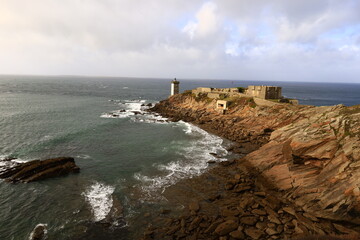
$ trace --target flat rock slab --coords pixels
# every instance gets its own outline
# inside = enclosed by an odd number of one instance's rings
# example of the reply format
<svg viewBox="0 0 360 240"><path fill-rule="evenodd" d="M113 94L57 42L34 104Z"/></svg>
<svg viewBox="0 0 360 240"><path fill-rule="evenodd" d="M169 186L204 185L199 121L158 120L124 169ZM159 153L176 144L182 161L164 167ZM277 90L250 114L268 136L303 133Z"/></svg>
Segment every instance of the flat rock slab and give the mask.
<svg viewBox="0 0 360 240"><path fill-rule="evenodd" d="M29 182L41 180L53 177L57 177L66 175L70 173L77 173L81 170L75 163L74 158L68 157L60 157L44 160L35 160L23 163L18 163L14 166L7 168L3 169L0 173L0 178L10 182Z"/></svg>

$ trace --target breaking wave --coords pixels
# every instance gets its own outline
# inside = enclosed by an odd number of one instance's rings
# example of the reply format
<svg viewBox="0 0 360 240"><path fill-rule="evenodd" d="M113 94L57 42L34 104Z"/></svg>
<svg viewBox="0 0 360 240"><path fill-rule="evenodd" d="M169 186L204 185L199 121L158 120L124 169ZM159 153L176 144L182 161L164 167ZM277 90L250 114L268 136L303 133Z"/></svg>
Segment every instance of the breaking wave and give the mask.
<svg viewBox="0 0 360 240"><path fill-rule="evenodd" d="M186 178L190 178L201 174L206 170L209 165L209 161L213 161L217 162L226 160L226 156L228 155L228 151L223 147L223 139L217 136L210 134L194 125L180 121L178 124L182 127L184 132L193 138L186 147L177 150L178 159L169 163L156 165L154 166L164 174L157 176L147 176L140 173L135 173L134 178L141 182L140 188L144 193L147 200L161 197L158 193L163 191L169 186L174 184L180 180Z"/></svg>
<svg viewBox="0 0 360 240"><path fill-rule="evenodd" d="M91 210L93 214L94 220L96 222L100 221L106 218L106 217L109 213L111 210L113 204L113 200L112 195L115 189L113 186L106 185L102 183L97 182L92 185L82 194L91 207Z"/></svg>
<svg viewBox="0 0 360 240"><path fill-rule="evenodd" d="M150 102L146 100L109 100L119 105L123 106L124 108L106 113L101 114L100 118L130 118L132 122L154 123L167 123L168 119L161 116L159 114L153 113L146 111L146 110L150 108L154 103Z"/></svg>

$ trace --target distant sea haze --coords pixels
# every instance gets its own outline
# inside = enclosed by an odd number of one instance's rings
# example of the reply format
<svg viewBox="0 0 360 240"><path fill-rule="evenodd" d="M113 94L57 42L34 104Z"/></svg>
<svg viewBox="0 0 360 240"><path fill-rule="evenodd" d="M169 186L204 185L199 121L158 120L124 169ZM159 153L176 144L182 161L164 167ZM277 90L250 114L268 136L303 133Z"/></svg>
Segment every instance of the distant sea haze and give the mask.
<svg viewBox="0 0 360 240"><path fill-rule="evenodd" d="M81 170L80 174L28 184L11 184L0 181L0 239L26 239L28 235L37 224L47 224L50 237L54 239L85 239L89 236L110 239L133 239L129 229L138 229L136 217L155 209L161 208L166 202L161 197L161 193L165 188L181 179L200 174L207 169L208 161L220 161L238 157L227 150L232 143L215 135L210 134L191 124L183 122L172 123L161 117L145 111L149 104L153 104L170 96L170 79L111 78L93 77L52 77L20 76L0 76L0 153L0 158L13 157L19 161L64 156L74 157ZM187 80L177 79L180 83L180 91L201 87L246 87L250 85L268 85L281 86L285 97L298 99L300 104L315 105L328 105L343 104L348 106L360 104L360 84L319 83L200 80ZM113 231L105 231L96 224L103 220L113 205L113 201L120 201L124 208L124 215L127 225L115 222ZM90 232L83 233L86 226ZM4 163L0 161L0 168Z"/></svg>

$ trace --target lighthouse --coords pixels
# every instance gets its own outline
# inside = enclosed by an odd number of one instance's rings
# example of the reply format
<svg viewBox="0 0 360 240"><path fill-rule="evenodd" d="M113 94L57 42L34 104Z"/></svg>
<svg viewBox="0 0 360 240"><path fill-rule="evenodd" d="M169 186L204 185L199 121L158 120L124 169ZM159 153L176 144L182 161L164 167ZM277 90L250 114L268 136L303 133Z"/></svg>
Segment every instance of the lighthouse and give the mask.
<svg viewBox="0 0 360 240"><path fill-rule="evenodd" d="M174 94L179 94L179 81L175 80L177 79L175 77L174 79L171 83L171 96L176 95Z"/></svg>

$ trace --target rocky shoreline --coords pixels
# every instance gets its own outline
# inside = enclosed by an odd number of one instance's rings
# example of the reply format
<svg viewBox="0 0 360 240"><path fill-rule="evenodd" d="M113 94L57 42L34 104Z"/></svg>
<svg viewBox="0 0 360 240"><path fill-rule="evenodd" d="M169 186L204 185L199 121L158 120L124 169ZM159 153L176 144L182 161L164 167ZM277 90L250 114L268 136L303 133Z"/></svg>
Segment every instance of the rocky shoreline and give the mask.
<svg viewBox="0 0 360 240"><path fill-rule="evenodd" d="M247 154L244 158L231 162L224 162L198 177L181 181L174 186L167 189L164 194L168 200L186 206L182 214L169 217L162 214L148 226L142 239L298 239L312 235L323 236L313 239L340 239L334 236L340 236L344 239L358 239L360 216L358 212L360 178L357 178L357 167L360 163L359 154L360 138L359 107L333 106L329 107L295 106L287 104L276 104L269 106L258 104L251 98L241 98L224 114L215 111L215 102L195 97L188 93L173 96L150 109L174 121L182 120L193 123L208 131L236 142L237 146L233 150L237 152Z"/></svg>

